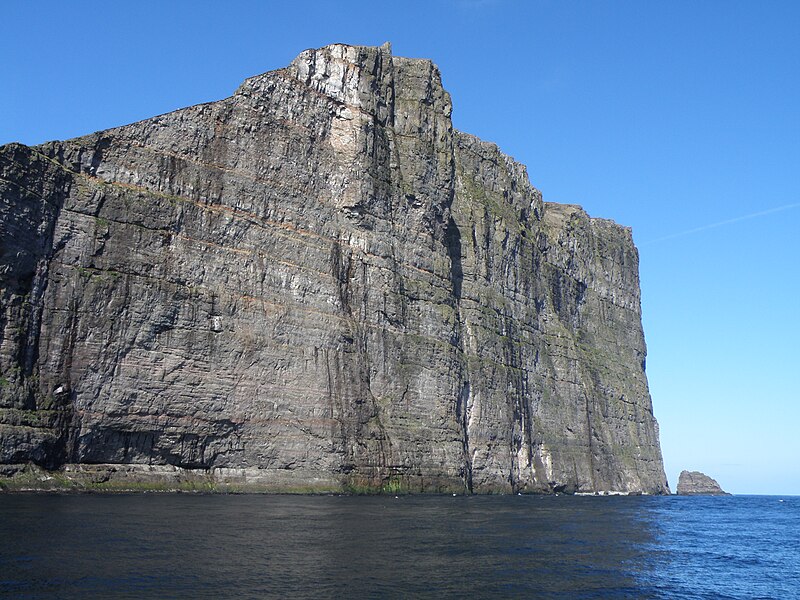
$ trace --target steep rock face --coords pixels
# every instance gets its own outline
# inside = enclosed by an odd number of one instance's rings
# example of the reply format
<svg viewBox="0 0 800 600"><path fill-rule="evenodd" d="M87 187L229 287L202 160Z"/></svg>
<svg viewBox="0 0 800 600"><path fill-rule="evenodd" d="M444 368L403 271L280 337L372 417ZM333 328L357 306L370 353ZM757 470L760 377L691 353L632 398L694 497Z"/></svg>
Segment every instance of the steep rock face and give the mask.
<svg viewBox="0 0 800 600"><path fill-rule="evenodd" d="M701 472L684 470L680 473L677 488L677 495L728 495L715 480Z"/></svg>
<svg viewBox="0 0 800 600"><path fill-rule="evenodd" d="M492 145L452 129L450 100L431 61L393 57L388 49L336 45L304 52L288 67L246 80L232 97L72 140L29 147L13 144L0 148L1 313L0 318L0 464L76 465L148 465L153 473L185 469L206 471L214 484L273 490L551 491L668 491L644 368L645 346L641 327L637 254L628 228L589 217L578 207L544 203L522 167Z"/></svg>

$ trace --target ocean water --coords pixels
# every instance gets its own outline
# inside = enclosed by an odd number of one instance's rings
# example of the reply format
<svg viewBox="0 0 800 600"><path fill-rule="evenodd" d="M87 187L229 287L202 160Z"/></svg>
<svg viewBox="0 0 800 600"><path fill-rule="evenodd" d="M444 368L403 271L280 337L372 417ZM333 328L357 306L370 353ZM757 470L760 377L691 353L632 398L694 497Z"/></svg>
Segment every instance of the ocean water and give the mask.
<svg viewBox="0 0 800 600"><path fill-rule="evenodd" d="M479 496L323 497L146 494L138 495L0 495L0 596L18 598L699 598L800 598L800 497L593 497Z"/></svg>

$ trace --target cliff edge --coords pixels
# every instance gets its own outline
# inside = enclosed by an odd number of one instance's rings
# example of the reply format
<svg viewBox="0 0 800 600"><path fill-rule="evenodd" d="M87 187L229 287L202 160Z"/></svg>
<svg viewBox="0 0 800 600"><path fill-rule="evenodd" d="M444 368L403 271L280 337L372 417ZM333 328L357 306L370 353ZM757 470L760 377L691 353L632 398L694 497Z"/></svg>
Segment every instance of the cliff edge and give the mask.
<svg viewBox="0 0 800 600"><path fill-rule="evenodd" d="M232 97L76 139L30 147L12 143L0 148L0 468L8 488L60 486L92 489L176 488L267 491L567 492L619 491L668 494L646 375L636 252L629 229L590 217L580 207L545 203L522 167L491 144L452 129L451 102L432 61L393 57L388 47L331 46L303 52L288 67L247 79Z"/></svg>

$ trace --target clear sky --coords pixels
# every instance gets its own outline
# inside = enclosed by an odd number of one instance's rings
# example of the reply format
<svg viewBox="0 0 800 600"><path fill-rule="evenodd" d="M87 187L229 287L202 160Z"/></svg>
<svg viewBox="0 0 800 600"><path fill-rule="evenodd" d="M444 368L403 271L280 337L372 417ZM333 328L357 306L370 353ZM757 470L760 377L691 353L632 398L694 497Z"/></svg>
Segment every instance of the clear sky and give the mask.
<svg viewBox="0 0 800 600"><path fill-rule="evenodd" d="M649 352L647 368L669 481L674 490L681 469L703 470L733 493L800 494L800 390L798 294L800 282L800 1L594 1L435 0L403 2L87 1L4 2L0 14L0 38L5 48L0 66L0 143L65 139L230 95L245 77L287 65L301 50L336 42L375 45L391 40L395 55L432 58L453 98L455 127L494 142L529 168L530 178L548 201L581 204L591 214L631 226L640 251L644 323Z"/></svg>

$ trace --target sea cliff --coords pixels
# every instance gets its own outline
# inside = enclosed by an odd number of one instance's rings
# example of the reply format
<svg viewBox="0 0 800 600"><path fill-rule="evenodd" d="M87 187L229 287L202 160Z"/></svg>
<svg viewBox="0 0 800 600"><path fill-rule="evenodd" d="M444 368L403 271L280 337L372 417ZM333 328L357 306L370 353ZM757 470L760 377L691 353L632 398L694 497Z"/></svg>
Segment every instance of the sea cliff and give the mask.
<svg viewBox="0 0 800 600"><path fill-rule="evenodd" d="M432 61L394 57L389 48L335 45L303 52L288 67L246 80L232 97L83 137L31 147L13 143L0 148L0 469L7 488L139 489L143 488L307 492L668 492L646 376L636 249L629 229L588 215L580 207L545 203L522 166L490 144L452 128L451 100Z"/></svg>

